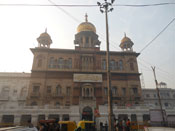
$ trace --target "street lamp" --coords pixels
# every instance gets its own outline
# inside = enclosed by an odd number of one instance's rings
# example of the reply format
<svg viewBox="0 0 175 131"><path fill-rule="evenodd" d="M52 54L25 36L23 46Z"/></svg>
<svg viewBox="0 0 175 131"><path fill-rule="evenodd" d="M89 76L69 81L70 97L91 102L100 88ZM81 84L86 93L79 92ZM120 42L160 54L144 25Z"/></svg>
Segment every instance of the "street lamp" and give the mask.
<svg viewBox="0 0 175 131"><path fill-rule="evenodd" d="M112 105L112 99L111 84L111 80L110 65L109 47L109 39L108 24L108 12L111 12L113 10L112 5L114 1L115 0L111 0L111 2L107 2L107 0L104 0L104 3L97 2L97 4L100 8L100 12L103 13L105 13L106 29L106 45L107 49L106 54L107 70L107 79L108 95L108 117L109 125L108 129L109 131L113 131L114 127L114 119Z"/></svg>

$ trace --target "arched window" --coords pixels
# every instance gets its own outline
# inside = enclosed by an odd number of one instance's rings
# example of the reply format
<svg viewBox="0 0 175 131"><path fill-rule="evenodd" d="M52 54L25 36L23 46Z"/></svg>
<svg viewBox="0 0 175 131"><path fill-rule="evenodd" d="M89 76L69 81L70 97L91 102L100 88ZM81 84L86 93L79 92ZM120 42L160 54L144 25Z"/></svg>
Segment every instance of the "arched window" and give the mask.
<svg viewBox="0 0 175 131"><path fill-rule="evenodd" d="M68 69L71 69L72 67L72 59L70 57L68 60Z"/></svg>
<svg viewBox="0 0 175 131"><path fill-rule="evenodd" d="M33 93L39 93L40 87L39 85L33 85Z"/></svg>
<svg viewBox="0 0 175 131"><path fill-rule="evenodd" d="M22 97L26 97L27 95L27 87L23 87L21 90L20 96Z"/></svg>
<svg viewBox="0 0 175 131"><path fill-rule="evenodd" d="M115 69L115 62L116 61L112 60L110 62L110 69L113 70Z"/></svg>
<svg viewBox="0 0 175 131"><path fill-rule="evenodd" d="M89 88L87 88L86 91L86 97L89 97Z"/></svg>
<svg viewBox="0 0 175 131"><path fill-rule="evenodd" d="M83 88L83 96L85 96L85 88Z"/></svg>
<svg viewBox="0 0 175 131"><path fill-rule="evenodd" d="M90 96L93 96L93 91L91 87L90 90Z"/></svg>
<svg viewBox="0 0 175 131"><path fill-rule="evenodd" d="M119 66L118 62L115 62L115 70L118 70L119 68Z"/></svg>
<svg viewBox="0 0 175 131"><path fill-rule="evenodd" d="M109 95L108 94L108 88L106 87L105 86L104 91L105 96Z"/></svg>
<svg viewBox="0 0 175 131"><path fill-rule="evenodd" d="M57 59L54 59L53 68L56 68L57 66Z"/></svg>
<svg viewBox="0 0 175 131"><path fill-rule="evenodd" d="M82 44L83 42L83 38L81 36L80 40Z"/></svg>
<svg viewBox="0 0 175 131"><path fill-rule="evenodd" d="M58 103L57 101L55 104L56 107L59 107L60 105L59 101Z"/></svg>
<svg viewBox="0 0 175 131"><path fill-rule="evenodd" d="M122 70L123 70L123 61L121 59L119 62L119 69Z"/></svg>
<svg viewBox="0 0 175 131"><path fill-rule="evenodd" d="M71 88L72 87L67 87L66 90L66 95L69 96L70 96Z"/></svg>
<svg viewBox="0 0 175 131"><path fill-rule="evenodd" d="M112 87L112 93L113 95L117 95L117 87L113 86L115 87Z"/></svg>
<svg viewBox="0 0 175 131"><path fill-rule="evenodd" d="M132 88L133 94L136 94L134 95L138 94L138 90L137 87L133 87L135 88Z"/></svg>
<svg viewBox="0 0 175 131"><path fill-rule="evenodd" d="M130 70L134 71L134 63L132 62L128 63L130 64Z"/></svg>
<svg viewBox="0 0 175 131"><path fill-rule="evenodd" d="M86 42L88 45L89 41L89 37L86 37Z"/></svg>
<svg viewBox="0 0 175 131"><path fill-rule="evenodd" d="M38 67L42 67L42 59L38 59L37 67L40 68Z"/></svg>
<svg viewBox="0 0 175 131"><path fill-rule="evenodd" d="M56 87L56 94L59 95L60 95L62 91L61 92L61 87L62 86L58 85Z"/></svg>
<svg viewBox="0 0 175 131"><path fill-rule="evenodd" d="M64 67L64 59L63 58L59 58L58 63L58 68L63 69Z"/></svg>
<svg viewBox="0 0 175 131"><path fill-rule="evenodd" d="M52 87L51 86L47 86L47 93L51 93L52 91Z"/></svg>
<svg viewBox="0 0 175 131"><path fill-rule="evenodd" d="M52 56L49 61L49 68L53 68L54 66L54 58Z"/></svg>
<svg viewBox="0 0 175 131"><path fill-rule="evenodd" d="M37 102L33 101L31 104L31 106L37 106Z"/></svg>
<svg viewBox="0 0 175 131"><path fill-rule="evenodd" d="M64 68L67 69L68 69L68 60L64 60Z"/></svg>
<svg viewBox="0 0 175 131"><path fill-rule="evenodd" d="M126 94L126 88L122 88L122 95L125 96Z"/></svg>
<svg viewBox="0 0 175 131"><path fill-rule="evenodd" d="M106 60L104 58L102 61L102 70L105 70L106 68Z"/></svg>
<svg viewBox="0 0 175 131"><path fill-rule="evenodd" d="M4 99L5 98L9 97L9 91L10 91L9 87L3 87L2 92L1 90L1 95Z"/></svg>

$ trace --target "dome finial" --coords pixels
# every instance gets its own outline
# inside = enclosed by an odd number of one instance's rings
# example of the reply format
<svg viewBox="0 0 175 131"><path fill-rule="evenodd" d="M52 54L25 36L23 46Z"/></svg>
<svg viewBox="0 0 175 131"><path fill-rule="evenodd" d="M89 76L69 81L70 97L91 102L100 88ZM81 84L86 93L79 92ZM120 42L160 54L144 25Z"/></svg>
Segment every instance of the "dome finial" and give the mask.
<svg viewBox="0 0 175 131"><path fill-rule="evenodd" d="M88 16L86 12L85 17L85 22L88 22Z"/></svg>
<svg viewBox="0 0 175 131"><path fill-rule="evenodd" d="M47 27L45 30L45 33L47 33Z"/></svg>
<svg viewBox="0 0 175 131"><path fill-rule="evenodd" d="M124 37L126 37L126 33L124 31Z"/></svg>
<svg viewBox="0 0 175 131"><path fill-rule="evenodd" d="M88 22L88 16L86 12L85 17L85 22L83 22L78 26L77 31L78 33L82 31L94 31L92 32L96 33L96 29L94 25L92 23Z"/></svg>

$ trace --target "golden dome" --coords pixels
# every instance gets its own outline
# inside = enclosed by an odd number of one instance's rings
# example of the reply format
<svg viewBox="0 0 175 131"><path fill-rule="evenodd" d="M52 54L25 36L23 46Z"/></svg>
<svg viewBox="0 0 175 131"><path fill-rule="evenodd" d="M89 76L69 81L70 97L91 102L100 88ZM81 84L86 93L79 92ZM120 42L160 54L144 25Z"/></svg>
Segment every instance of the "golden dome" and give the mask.
<svg viewBox="0 0 175 131"><path fill-rule="evenodd" d="M77 31L78 33L82 31L94 31L92 32L96 33L96 29L94 25L92 23L88 22L87 17L88 17L86 13L85 18L85 22L82 23L78 26Z"/></svg>
<svg viewBox="0 0 175 131"><path fill-rule="evenodd" d="M43 32L45 33L40 34L39 38L46 38L51 39L50 35L46 32L48 31Z"/></svg>
<svg viewBox="0 0 175 131"><path fill-rule="evenodd" d="M52 43L51 37L50 36L47 32L47 28L44 33L40 34L40 35L37 39L37 41L41 44L47 45Z"/></svg>
<svg viewBox="0 0 175 131"><path fill-rule="evenodd" d="M131 39L125 36L127 35L125 34L123 39L121 40L120 47L124 50L125 48L128 52L128 50L132 50L132 46L135 44L131 41Z"/></svg>
<svg viewBox="0 0 175 131"><path fill-rule="evenodd" d="M125 37L121 40L121 44L127 42L131 42L131 39L127 37L126 38L126 34Z"/></svg>

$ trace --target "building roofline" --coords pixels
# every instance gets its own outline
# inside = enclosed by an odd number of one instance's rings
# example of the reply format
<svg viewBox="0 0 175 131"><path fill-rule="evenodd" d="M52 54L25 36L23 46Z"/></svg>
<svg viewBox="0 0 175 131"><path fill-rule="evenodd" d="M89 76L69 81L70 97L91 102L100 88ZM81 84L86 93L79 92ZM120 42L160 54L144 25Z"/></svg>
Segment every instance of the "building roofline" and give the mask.
<svg viewBox="0 0 175 131"><path fill-rule="evenodd" d="M37 48L31 48L29 49L33 52L32 53L40 51L41 52L47 52L60 53L64 52L69 53L83 53L81 52L86 53L91 53L102 54L106 54L106 51L102 50L98 51L80 50L70 49L66 49L52 48L41 48L35 47ZM128 52L124 51L110 51L111 56L112 55L116 54L119 55L123 55L121 56L126 55L135 55L136 57L140 55L140 53L133 52L129 52L128 50Z"/></svg>
<svg viewBox="0 0 175 131"><path fill-rule="evenodd" d="M31 73L19 72L0 72L0 77L30 77L31 75Z"/></svg>

